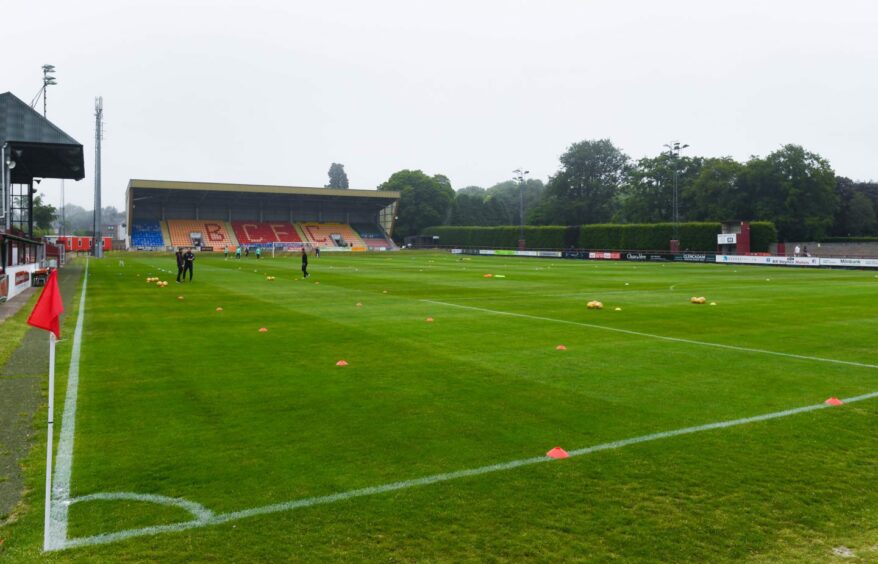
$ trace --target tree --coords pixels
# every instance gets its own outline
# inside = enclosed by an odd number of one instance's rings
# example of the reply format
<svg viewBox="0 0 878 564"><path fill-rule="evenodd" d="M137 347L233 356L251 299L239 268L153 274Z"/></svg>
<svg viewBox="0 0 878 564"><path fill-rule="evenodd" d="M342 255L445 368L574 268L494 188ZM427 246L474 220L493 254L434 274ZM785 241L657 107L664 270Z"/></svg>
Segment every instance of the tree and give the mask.
<svg viewBox="0 0 878 564"><path fill-rule="evenodd" d="M766 219L775 222L781 240L813 240L822 238L832 224L837 204L835 174L828 162L819 155L807 151L801 146L789 144L762 159L755 157L748 161L741 177L741 184L750 208L745 219Z"/></svg>
<svg viewBox="0 0 878 564"><path fill-rule="evenodd" d="M536 223L569 225L607 222L612 218L619 205L619 189L627 181L629 157L616 147L608 139L584 141L571 145L561 158L561 170L551 178L545 190L543 201L532 213L531 220Z"/></svg>
<svg viewBox="0 0 878 564"><path fill-rule="evenodd" d="M738 182L745 166L730 158L706 158L694 178L687 182L679 194L687 209L686 219L692 221L727 221L748 218L746 197Z"/></svg>
<svg viewBox="0 0 878 564"><path fill-rule="evenodd" d="M483 199L486 195L486 191L484 188L477 186L467 186L456 191L456 195L464 194L472 196L478 196Z"/></svg>
<svg viewBox="0 0 878 564"><path fill-rule="evenodd" d="M394 237L399 243L407 236L418 234L427 227L443 224L449 213L454 196L454 191L446 177L439 175L431 177L419 170L402 170L395 173L384 183L379 186L380 191L400 191L400 201L394 233Z"/></svg>
<svg viewBox="0 0 878 564"><path fill-rule="evenodd" d="M486 193L486 200L492 209L491 225L517 225L521 224L520 209L521 205L520 198L523 202L525 224L531 211L539 205L546 187L540 179L528 179L521 185L515 180L503 181L489 188Z"/></svg>
<svg viewBox="0 0 878 564"><path fill-rule="evenodd" d="M488 208L485 202L484 196L467 192L457 191L451 207L451 215L448 224L453 225L478 226L491 225L490 221Z"/></svg>
<svg viewBox="0 0 878 564"><path fill-rule="evenodd" d="M642 158L630 169L627 182L622 188L622 217L626 222L641 223L668 222L674 221L674 177L677 172L678 211L680 222L691 219L689 212L689 202L684 196L690 183L699 172L704 160L698 157L676 157L668 153L663 153L655 157Z"/></svg>
<svg viewBox="0 0 878 564"><path fill-rule="evenodd" d="M874 231L876 224L876 216L872 200L862 192L855 192L849 201L848 226L850 235L871 235Z"/></svg>
<svg viewBox="0 0 878 564"><path fill-rule="evenodd" d="M348 178L345 172L343 164L337 163L332 163L328 172L329 178L329 184L325 186L326 188L348 189L349 185Z"/></svg>
<svg viewBox="0 0 878 564"><path fill-rule="evenodd" d="M836 196L839 203L831 231L833 235L842 236L873 235L878 231L878 223L875 219L876 202L878 202L878 184L873 183L857 182L845 177L837 177L836 190Z"/></svg>
<svg viewBox="0 0 878 564"><path fill-rule="evenodd" d="M44 203L42 194L37 194L33 200L33 221L35 229L48 233L52 231L52 224L55 220L56 214L56 208L50 204Z"/></svg>

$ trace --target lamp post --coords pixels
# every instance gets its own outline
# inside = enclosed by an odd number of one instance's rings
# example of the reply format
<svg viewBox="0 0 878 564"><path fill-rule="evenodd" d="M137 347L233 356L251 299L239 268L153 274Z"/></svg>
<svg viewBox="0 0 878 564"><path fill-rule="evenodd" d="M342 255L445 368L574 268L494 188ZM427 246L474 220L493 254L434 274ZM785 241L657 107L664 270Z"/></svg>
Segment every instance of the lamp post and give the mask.
<svg viewBox="0 0 878 564"><path fill-rule="evenodd" d="M43 76L43 83L41 88L31 103L31 107L34 107L41 95L43 100L43 116L47 119L47 94L48 86L58 85L54 76L55 70L55 66L50 64L46 64L42 66ZM61 200L60 211L59 234L66 235L65 224L66 224L65 209L64 179L61 180L60 194Z"/></svg>
<svg viewBox="0 0 878 564"><path fill-rule="evenodd" d="M674 168L673 173L673 226L674 224L673 240L676 241L676 245L679 246L679 221L678 188L679 164L679 158L682 150L690 146L687 144L682 144L678 141L674 141L664 145L668 150L669 156L672 160ZM671 249L675 251L680 249Z"/></svg>
<svg viewBox="0 0 878 564"><path fill-rule="evenodd" d="M524 214L523 197L523 188L525 180L525 175L529 174L529 170L523 170L519 168L512 172L516 175L512 178L519 183L519 222L520 226L518 246L520 250L524 250L526 244L524 234L524 219L523 212Z"/></svg>
<svg viewBox="0 0 878 564"><path fill-rule="evenodd" d="M55 71L54 65L47 64L42 66L43 74L43 86L42 90L44 110L44 119L47 115L47 88L48 86L57 84L55 77L53 75Z"/></svg>

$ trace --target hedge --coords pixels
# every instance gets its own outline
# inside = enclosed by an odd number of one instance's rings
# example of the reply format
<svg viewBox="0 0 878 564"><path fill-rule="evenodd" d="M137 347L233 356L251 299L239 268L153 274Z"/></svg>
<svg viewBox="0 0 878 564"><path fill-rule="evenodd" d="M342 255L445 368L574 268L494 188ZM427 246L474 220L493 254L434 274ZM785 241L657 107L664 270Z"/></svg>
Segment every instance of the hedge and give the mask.
<svg viewBox="0 0 878 564"><path fill-rule="evenodd" d="M608 250L669 250L674 233L674 223L658 223L654 224L597 224L578 226L525 226L524 233L528 249L561 249L573 247L585 249ZM446 246L492 248L517 248L520 227L510 226L480 227L476 226L437 226L425 229L422 234L429 236L439 236L439 245ZM689 222L679 224L680 249L686 251L711 252L716 250L716 235L721 232L721 224L717 222ZM777 241L777 230L772 222L752 222L751 227L751 252L767 252L770 244Z"/></svg>
<svg viewBox="0 0 878 564"><path fill-rule="evenodd" d="M766 221L755 221L750 223L751 243L751 252L768 252L770 245L777 242L777 230L774 223Z"/></svg>
<svg viewBox="0 0 878 564"><path fill-rule="evenodd" d="M674 235L674 223L658 223L656 224L598 224L582 226L578 246L587 249L622 250L670 250L670 242ZM679 224L680 250L707 252L716 250L716 235L721 232L721 224L714 222L691 222Z"/></svg>

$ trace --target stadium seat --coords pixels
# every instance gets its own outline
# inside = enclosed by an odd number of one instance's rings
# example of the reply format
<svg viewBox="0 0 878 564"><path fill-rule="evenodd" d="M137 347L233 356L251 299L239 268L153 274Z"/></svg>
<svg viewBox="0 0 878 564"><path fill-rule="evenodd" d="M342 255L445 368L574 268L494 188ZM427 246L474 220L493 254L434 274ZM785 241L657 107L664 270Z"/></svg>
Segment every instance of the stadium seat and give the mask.
<svg viewBox="0 0 878 564"><path fill-rule="evenodd" d="M226 222L219 220L167 220L168 226L170 232L171 244L176 247L186 247L194 245L190 234L195 233L201 233L202 247L210 247L219 252L226 246L232 248L237 244L226 228Z"/></svg>
<svg viewBox="0 0 878 564"><path fill-rule="evenodd" d="M291 223L285 222L260 222L232 221L232 227L235 235L240 243L250 246L269 246L274 243L303 243L296 229Z"/></svg>
<svg viewBox="0 0 878 564"><path fill-rule="evenodd" d="M384 232L378 225L372 224L352 224L352 228L355 229L366 246L370 248L383 248L390 249L395 248L394 243L385 236Z"/></svg>
<svg viewBox="0 0 878 564"><path fill-rule="evenodd" d="M312 246L327 247L346 246L351 247L355 250L365 250L366 246L358 234L352 229L350 225L339 223L331 223L301 222L299 226L308 239L308 241Z"/></svg>
<svg viewBox="0 0 878 564"><path fill-rule="evenodd" d="M162 234L161 226L159 221L140 221L132 224L131 247L136 248L163 248L167 245Z"/></svg>

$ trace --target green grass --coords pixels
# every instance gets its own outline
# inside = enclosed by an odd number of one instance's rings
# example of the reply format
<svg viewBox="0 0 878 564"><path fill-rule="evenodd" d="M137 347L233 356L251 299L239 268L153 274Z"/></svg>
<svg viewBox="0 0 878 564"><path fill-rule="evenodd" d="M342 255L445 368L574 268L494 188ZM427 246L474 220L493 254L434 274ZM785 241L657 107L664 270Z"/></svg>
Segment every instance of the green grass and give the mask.
<svg viewBox="0 0 878 564"><path fill-rule="evenodd" d="M848 397L878 390L878 370L663 340L551 320L562 320L665 336L878 365L878 280L872 272L465 257L407 252L375 255L329 255L311 261L312 278L301 280L297 259L227 260L201 255L193 285L178 286L160 268L172 268L172 257L126 255L124 268L114 259L91 261L72 479L73 496L124 491L186 498L222 513L542 455L554 445L574 449L636 436L821 403L828 396ZM183 531L52 553L47 561L130 561L423 560L828 561L834 547L847 546L862 560L878 559L878 403L878 399L757 423L655 441L590 455ZM71 506L69 534L78 537L186 520L180 509L130 501L92 501ZM43 453L35 452L28 467L30 511L1 532L0 557L23 562L40 557ZM172 281L165 289L143 282L151 274ZM691 305L688 297L698 295L718 305ZM606 309L589 312L586 301L601 299ZM69 359L69 344L59 352L59 368ZM531 317L490 314L485 309ZM72 336L73 315L64 328Z"/></svg>

